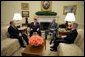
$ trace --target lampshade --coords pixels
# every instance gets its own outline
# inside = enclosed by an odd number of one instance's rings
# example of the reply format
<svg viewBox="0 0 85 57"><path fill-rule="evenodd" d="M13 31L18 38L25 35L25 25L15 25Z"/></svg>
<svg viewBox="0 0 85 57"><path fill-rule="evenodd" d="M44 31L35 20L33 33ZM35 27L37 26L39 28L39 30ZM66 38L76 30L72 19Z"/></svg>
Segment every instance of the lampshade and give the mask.
<svg viewBox="0 0 85 57"><path fill-rule="evenodd" d="M74 13L67 13L66 18L65 16L65 21L71 21L69 22L75 21L75 18Z"/></svg>
<svg viewBox="0 0 85 57"><path fill-rule="evenodd" d="M20 14L21 13L15 13L13 19L14 20L22 20L22 18Z"/></svg>

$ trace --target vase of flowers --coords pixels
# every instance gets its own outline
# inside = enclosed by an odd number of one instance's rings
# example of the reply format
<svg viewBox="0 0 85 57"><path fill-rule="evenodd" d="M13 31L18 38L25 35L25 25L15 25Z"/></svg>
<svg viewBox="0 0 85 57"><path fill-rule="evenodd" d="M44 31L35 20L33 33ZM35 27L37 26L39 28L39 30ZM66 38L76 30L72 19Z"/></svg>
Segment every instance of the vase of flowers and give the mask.
<svg viewBox="0 0 85 57"><path fill-rule="evenodd" d="M44 42L42 37L40 36L36 33L34 33L33 36L32 35L29 39L29 44L33 46L41 46L43 43Z"/></svg>

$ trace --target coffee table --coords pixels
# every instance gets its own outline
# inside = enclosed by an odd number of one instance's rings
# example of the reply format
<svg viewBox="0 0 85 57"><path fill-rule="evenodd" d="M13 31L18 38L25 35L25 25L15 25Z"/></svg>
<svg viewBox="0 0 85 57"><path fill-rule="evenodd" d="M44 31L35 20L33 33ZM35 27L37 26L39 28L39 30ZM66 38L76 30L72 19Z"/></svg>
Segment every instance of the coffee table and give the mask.
<svg viewBox="0 0 85 57"><path fill-rule="evenodd" d="M44 48L44 45L46 49L46 41L45 39L43 45L37 47L29 45L27 45L25 49L22 53L22 56L42 56Z"/></svg>

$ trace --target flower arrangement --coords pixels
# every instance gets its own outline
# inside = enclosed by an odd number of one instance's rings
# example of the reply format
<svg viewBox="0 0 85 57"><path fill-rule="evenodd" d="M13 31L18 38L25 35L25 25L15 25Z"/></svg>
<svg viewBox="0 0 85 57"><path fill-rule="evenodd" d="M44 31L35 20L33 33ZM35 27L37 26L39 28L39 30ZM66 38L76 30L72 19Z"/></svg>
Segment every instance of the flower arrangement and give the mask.
<svg viewBox="0 0 85 57"><path fill-rule="evenodd" d="M29 40L29 44L34 46L38 46L43 44L44 40L43 42L43 38L38 35L34 35L30 37Z"/></svg>

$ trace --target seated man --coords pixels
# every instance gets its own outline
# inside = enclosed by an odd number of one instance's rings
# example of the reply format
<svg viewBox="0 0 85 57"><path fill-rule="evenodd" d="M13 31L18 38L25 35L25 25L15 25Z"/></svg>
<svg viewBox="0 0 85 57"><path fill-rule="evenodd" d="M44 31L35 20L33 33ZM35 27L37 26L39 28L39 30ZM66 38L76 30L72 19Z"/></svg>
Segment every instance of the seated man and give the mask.
<svg viewBox="0 0 85 57"><path fill-rule="evenodd" d="M49 28L49 29L45 31L45 37L47 40L47 36L50 31L52 34L52 38L50 42L50 45L56 36L56 33L58 28L58 24L54 21L56 20L54 18L53 21L50 23Z"/></svg>
<svg viewBox="0 0 85 57"><path fill-rule="evenodd" d="M76 38L78 34L77 30L78 24L77 23L73 23L71 27L71 31L67 34L67 36L63 38L64 37L59 38L61 37L57 37L54 41L54 45L50 48L52 48L51 51L56 51L59 44L60 43L68 43L69 44L74 43L74 41Z"/></svg>
<svg viewBox="0 0 85 57"><path fill-rule="evenodd" d="M35 19L34 17L34 23L33 21L30 25L30 31L31 29L30 34L30 38L32 36L33 32L37 32L41 37L40 25L37 21L36 17Z"/></svg>
<svg viewBox="0 0 85 57"><path fill-rule="evenodd" d="M20 33L18 29L16 27L14 21L10 21L10 25L8 29L8 33L10 34L10 38L14 39L14 38L18 39L19 42L22 47L26 47L25 46L22 39L23 36L23 38L26 42L28 45L28 39L26 35L22 33Z"/></svg>

